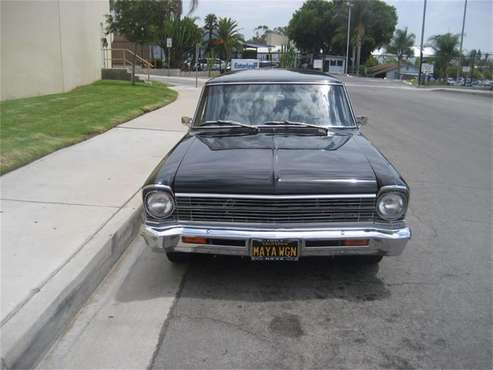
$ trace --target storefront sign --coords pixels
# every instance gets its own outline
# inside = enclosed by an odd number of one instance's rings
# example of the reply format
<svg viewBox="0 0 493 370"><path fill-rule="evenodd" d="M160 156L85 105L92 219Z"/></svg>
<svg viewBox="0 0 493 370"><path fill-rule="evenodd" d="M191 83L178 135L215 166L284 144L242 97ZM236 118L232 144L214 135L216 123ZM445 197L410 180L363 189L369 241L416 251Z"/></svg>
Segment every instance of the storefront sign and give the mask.
<svg viewBox="0 0 493 370"><path fill-rule="evenodd" d="M231 69L232 71L239 70L258 69L259 67L259 60L257 59L232 59L231 62Z"/></svg>

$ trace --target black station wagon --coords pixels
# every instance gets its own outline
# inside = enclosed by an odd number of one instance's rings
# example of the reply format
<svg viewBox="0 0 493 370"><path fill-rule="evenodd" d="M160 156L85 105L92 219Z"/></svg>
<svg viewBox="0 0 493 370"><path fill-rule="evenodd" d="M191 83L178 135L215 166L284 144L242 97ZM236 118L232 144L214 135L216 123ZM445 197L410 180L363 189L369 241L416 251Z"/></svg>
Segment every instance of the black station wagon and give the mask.
<svg viewBox="0 0 493 370"><path fill-rule="evenodd" d="M145 218L142 233L148 245L166 253L171 262L181 262L191 253L203 253L244 256L256 260L294 260L306 256L354 255L359 262L378 263L383 257L401 254L411 235L405 216L409 200L409 188L398 172L380 152L361 133L358 127L365 122L364 116L356 119L345 87L342 82L326 74L284 70L253 70L229 74L209 80L204 87L194 118L182 118L190 130L155 169L143 187Z"/></svg>

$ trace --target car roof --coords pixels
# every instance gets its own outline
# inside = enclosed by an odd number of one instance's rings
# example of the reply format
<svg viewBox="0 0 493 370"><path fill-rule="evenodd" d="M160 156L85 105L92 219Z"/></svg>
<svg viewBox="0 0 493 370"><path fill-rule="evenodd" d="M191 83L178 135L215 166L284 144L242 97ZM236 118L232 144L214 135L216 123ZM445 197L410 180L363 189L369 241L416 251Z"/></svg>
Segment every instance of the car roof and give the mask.
<svg viewBox="0 0 493 370"><path fill-rule="evenodd" d="M311 83L342 84L342 82L336 78L328 74L312 70L288 69L256 69L254 70L245 70L226 73L220 76L211 79L206 82L206 85L217 84L240 84L259 83L263 82L270 83Z"/></svg>

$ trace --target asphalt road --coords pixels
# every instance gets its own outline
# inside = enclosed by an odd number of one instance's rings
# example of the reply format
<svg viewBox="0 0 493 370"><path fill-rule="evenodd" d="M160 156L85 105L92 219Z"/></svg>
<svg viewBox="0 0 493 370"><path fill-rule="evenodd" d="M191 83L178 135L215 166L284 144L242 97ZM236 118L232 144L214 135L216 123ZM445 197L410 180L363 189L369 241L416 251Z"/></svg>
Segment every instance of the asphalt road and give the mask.
<svg viewBox="0 0 493 370"><path fill-rule="evenodd" d="M303 260L297 263L253 263L233 258L196 257L188 266L181 268L171 267L162 255L151 254L138 239L77 318L69 331L53 348L39 366L46 368L144 367L157 368L381 368L404 369L415 368L492 369L492 98L445 92L416 91L396 83L352 78L348 83L356 113L369 116L369 125L362 130L370 139L396 166L411 186L412 194L408 218L413 230L413 238L402 256L385 258L378 267L358 267L345 260Z"/></svg>

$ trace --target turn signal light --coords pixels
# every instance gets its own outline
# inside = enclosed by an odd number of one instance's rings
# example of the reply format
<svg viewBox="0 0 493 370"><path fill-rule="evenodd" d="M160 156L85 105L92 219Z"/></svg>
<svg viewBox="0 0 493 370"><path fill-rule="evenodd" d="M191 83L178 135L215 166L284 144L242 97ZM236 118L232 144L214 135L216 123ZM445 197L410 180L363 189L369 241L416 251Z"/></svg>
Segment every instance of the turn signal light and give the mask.
<svg viewBox="0 0 493 370"><path fill-rule="evenodd" d="M369 240L367 239L359 239L355 240L344 240L343 242L344 246L366 246L369 244Z"/></svg>
<svg viewBox="0 0 493 370"><path fill-rule="evenodd" d="M207 239L202 237L187 237L186 236L182 237L182 243L197 244L207 244Z"/></svg>

